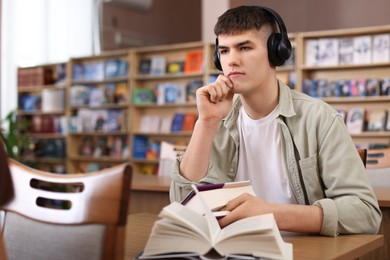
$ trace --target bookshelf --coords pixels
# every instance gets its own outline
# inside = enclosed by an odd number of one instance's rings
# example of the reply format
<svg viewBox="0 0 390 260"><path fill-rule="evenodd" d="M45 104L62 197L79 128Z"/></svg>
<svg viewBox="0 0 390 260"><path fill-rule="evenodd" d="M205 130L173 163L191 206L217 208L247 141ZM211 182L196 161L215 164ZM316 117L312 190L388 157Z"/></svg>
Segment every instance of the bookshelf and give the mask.
<svg viewBox="0 0 390 260"><path fill-rule="evenodd" d="M158 174L160 146L163 141L176 145L186 146L188 144L197 115L195 100L195 92L197 88L208 82L210 77L219 73L214 67L210 58L214 49L213 44L201 42L188 43L149 47L137 48L133 50L131 61L132 65L131 76L132 101L131 110L132 125L130 132L132 147L131 160L136 173L151 174ZM171 66L176 68L171 71Z"/></svg>
<svg viewBox="0 0 390 260"><path fill-rule="evenodd" d="M70 76L67 101L68 105L67 116L69 123L69 132L67 136L67 157L69 172L89 172L112 166L129 160L129 155L128 130L130 122L129 113L129 64L130 50L118 50L103 53L99 55L78 58L74 58L69 61L69 69L68 73Z"/></svg>
<svg viewBox="0 0 390 260"><path fill-rule="evenodd" d="M285 63L283 66L277 67L277 77L285 83L291 88L296 90L297 84L297 76L298 78L300 74L301 76L299 69L298 71L299 65L299 61L297 60L300 56L298 54L300 50L299 45L297 48L297 42L298 34L294 33L289 33L288 36L291 43L292 48L292 52L290 57Z"/></svg>
<svg viewBox="0 0 390 260"><path fill-rule="evenodd" d="M72 58L66 63L50 64L27 68L19 68L18 101L18 118L31 121L28 137L33 147L45 140L51 142L62 140L67 144L65 155L58 158L43 156L25 156L33 163L46 165L70 172L79 172L112 165L125 161L130 161L134 168L135 173L156 174L159 164L160 145L163 141L184 146L188 144L192 132L192 128L172 130L172 120L175 115L196 115L197 111L194 96L195 90L200 86L209 82L220 73L213 65L214 44L205 42L186 43L144 47L106 52L96 56ZM368 112L374 110L390 110L390 87L385 94L380 83L376 88L376 94L354 95L334 95L335 84L324 85L333 90L333 96L318 96L318 89L308 89L307 82L350 80L373 79L381 80L390 78L390 54L370 61L349 62L335 63L331 58L322 63L315 60L319 53L313 53L311 43L316 42L329 43L349 39L387 35L390 39L390 25L373 27L296 33L288 34L294 50L294 56L283 66L277 68L277 76L297 90L306 92L324 100L337 109L346 113L355 108L365 108L366 113L362 132L351 134L356 144L364 147L373 144L389 144L390 136L390 129L367 131ZM46 118L55 118L60 130L38 131L30 128ZM104 119L109 118L108 111L114 111L120 120L118 124L104 125L105 120L98 120L99 116ZM50 95L59 91L63 93L65 101L44 103ZM35 70L40 76L40 82L28 83L27 76ZM105 149L92 149L89 143L105 144ZM186 61L191 58L191 66L186 66ZM120 84L120 91L114 92ZM119 153L112 150L122 150Z"/></svg>
<svg viewBox="0 0 390 260"><path fill-rule="evenodd" d="M66 106L65 101L67 81L67 63L63 62L29 67L21 67L17 68L18 96L18 102L16 115L18 120L23 128L20 139L22 150L19 160L33 167L54 172L62 173L66 171L66 154L65 150L66 128Z"/></svg>
<svg viewBox="0 0 390 260"><path fill-rule="evenodd" d="M389 52L390 26L371 27L300 33L298 45L302 50L298 59L300 66L297 81L298 89L311 95L317 95L338 110L345 114L348 120L348 112L355 108L364 108L365 112L361 132L351 134L356 144L363 147L378 144L389 145L390 135L390 129L386 129L386 124L380 129L369 131L368 124L374 120L368 116L373 111L385 110L388 114L390 110L390 94L383 89L386 80L390 78L390 56ZM337 56L332 58L332 51L323 46L331 45L333 41L339 44L337 49L333 49ZM378 37L384 37L385 47L378 47ZM325 87L323 92L320 87ZM373 83L368 84L368 80Z"/></svg>

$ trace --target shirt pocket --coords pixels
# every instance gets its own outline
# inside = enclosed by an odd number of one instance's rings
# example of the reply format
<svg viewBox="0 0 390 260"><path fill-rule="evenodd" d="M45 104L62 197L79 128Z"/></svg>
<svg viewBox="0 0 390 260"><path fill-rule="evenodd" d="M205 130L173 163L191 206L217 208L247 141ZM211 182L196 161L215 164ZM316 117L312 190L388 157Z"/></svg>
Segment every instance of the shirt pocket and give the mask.
<svg viewBox="0 0 390 260"><path fill-rule="evenodd" d="M323 187L320 179L317 161L317 154L316 154L301 160L300 159L299 164L302 172L302 176L304 184L305 189L307 193L308 199L310 204L312 204L318 200L324 198L325 196L324 197Z"/></svg>

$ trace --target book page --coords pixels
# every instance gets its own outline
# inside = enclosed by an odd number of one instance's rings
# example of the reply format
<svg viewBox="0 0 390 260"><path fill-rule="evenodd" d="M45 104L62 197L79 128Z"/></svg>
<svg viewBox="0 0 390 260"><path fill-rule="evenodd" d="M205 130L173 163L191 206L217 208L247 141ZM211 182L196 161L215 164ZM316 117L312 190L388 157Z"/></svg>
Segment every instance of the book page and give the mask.
<svg viewBox="0 0 390 260"><path fill-rule="evenodd" d="M286 246L287 243L284 242L276 224L273 214L265 214L261 215L242 219L231 224L222 229L217 239L218 242L213 246L221 255L238 254L250 254L254 256L276 259L292 259L292 246Z"/></svg>
<svg viewBox="0 0 390 260"><path fill-rule="evenodd" d="M227 202L235 198L244 193L248 193L255 196L252 186L250 181L242 181L238 182L233 182L221 184L214 184L198 186L199 194L203 199L209 209L214 212L219 210L227 204ZM204 209L200 204L200 200L194 199L195 195L190 193L188 197L193 196L193 197L189 199L185 198L182 203L186 205L186 207L190 208L202 214L205 214Z"/></svg>
<svg viewBox="0 0 390 260"><path fill-rule="evenodd" d="M201 196L199 196L199 191L195 185L192 185L192 187L195 192L197 196L195 197L200 200L200 205L203 209L204 214L203 215L205 218L207 222L210 240L211 240L212 247L215 243L215 241L221 230L221 229L218 222L216 217L213 214L211 210Z"/></svg>
<svg viewBox="0 0 390 260"><path fill-rule="evenodd" d="M202 236L203 238L211 243L209 234L208 225L205 219L202 215L196 213L190 209L189 209L177 202L172 202L171 204L163 208L162 212L159 215L159 217L168 219L178 224L186 227L194 231Z"/></svg>

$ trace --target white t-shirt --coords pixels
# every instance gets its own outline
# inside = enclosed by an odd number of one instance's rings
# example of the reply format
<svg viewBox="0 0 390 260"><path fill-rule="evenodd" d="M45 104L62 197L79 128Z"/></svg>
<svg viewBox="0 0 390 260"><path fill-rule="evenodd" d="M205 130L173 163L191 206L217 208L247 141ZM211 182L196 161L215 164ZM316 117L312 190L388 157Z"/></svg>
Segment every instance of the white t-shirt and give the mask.
<svg viewBox="0 0 390 260"><path fill-rule="evenodd" d="M283 154L283 146L280 126L276 119L278 116L278 106L270 114L263 118L258 120L253 120L248 116L243 107L241 107L238 119L238 127L240 136L239 161L236 181L247 180L251 180L256 195L266 201L276 203L281 203L296 204L297 202L289 184L289 180L287 175L285 158Z"/></svg>

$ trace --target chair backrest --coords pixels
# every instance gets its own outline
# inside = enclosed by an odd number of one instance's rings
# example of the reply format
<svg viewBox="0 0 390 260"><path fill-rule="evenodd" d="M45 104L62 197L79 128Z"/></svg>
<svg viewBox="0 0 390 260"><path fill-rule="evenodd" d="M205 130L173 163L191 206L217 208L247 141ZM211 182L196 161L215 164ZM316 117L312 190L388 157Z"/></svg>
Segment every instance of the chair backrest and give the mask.
<svg viewBox="0 0 390 260"><path fill-rule="evenodd" d="M390 167L390 148L386 148L388 149L369 149L367 153L367 168L371 169L374 168L386 168Z"/></svg>
<svg viewBox="0 0 390 260"><path fill-rule="evenodd" d="M125 235L132 169L128 162L92 173L76 174L55 174L30 168L14 160L8 159L14 191L14 197L7 203L0 207L4 212L0 225L7 254L9 259L123 259Z"/></svg>
<svg viewBox="0 0 390 260"><path fill-rule="evenodd" d="M361 148L359 148L358 151L360 157L365 167L366 167L367 159L367 149Z"/></svg>
<svg viewBox="0 0 390 260"><path fill-rule="evenodd" d="M5 151L5 147L0 137L0 207L11 199L13 195L13 192L12 185L10 185L11 181L11 174L8 165L8 157L6 152ZM1 233L0 236L0 259L6 259L6 255L4 247L3 239Z"/></svg>

